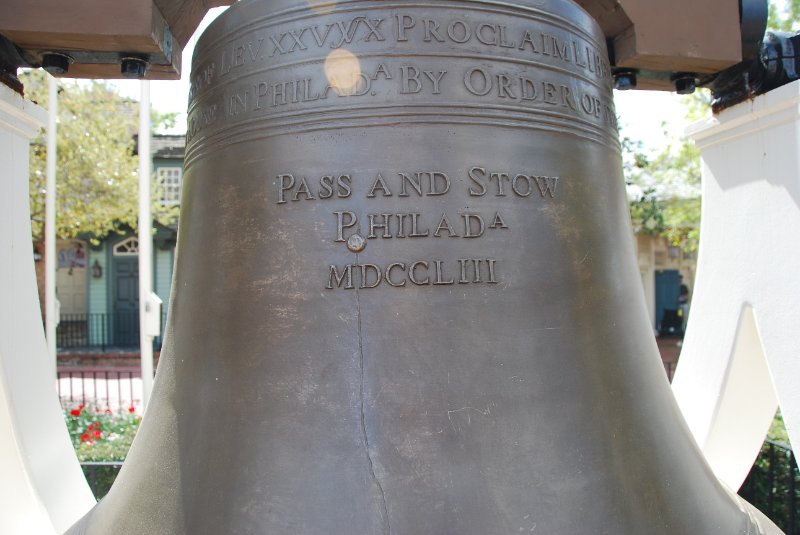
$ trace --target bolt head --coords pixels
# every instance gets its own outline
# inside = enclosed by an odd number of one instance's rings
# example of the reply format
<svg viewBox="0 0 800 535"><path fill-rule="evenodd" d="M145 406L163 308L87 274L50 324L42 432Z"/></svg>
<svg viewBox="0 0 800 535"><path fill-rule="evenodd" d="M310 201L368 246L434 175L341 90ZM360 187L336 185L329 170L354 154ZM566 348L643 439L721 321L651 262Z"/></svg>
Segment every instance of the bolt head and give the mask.
<svg viewBox="0 0 800 535"><path fill-rule="evenodd" d="M69 66L69 58L63 54L47 53L42 56L42 67L45 71L54 76L58 76L67 73Z"/></svg>
<svg viewBox="0 0 800 535"><path fill-rule="evenodd" d="M675 84L676 92L681 95L686 95L694 93L696 89L696 80L692 77L683 77L675 80Z"/></svg>
<svg viewBox="0 0 800 535"><path fill-rule="evenodd" d="M138 58L123 58L121 62L121 73L124 78L133 79L143 79L147 68L147 62Z"/></svg>
<svg viewBox="0 0 800 535"><path fill-rule="evenodd" d="M622 72L614 74L615 89L622 91L635 89L637 86L637 78L635 72Z"/></svg>
<svg viewBox="0 0 800 535"><path fill-rule="evenodd" d="M358 253L364 250L367 244L366 239L359 234L353 234L348 238L347 243L347 247L351 252Z"/></svg>

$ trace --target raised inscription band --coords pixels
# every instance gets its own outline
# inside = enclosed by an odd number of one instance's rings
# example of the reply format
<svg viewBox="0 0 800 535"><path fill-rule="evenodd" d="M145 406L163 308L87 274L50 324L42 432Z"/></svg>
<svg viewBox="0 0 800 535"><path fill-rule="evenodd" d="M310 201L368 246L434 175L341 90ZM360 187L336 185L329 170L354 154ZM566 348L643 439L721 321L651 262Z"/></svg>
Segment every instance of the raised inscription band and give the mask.
<svg viewBox="0 0 800 535"><path fill-rule="evenodd" d="M194 61L188 125L187 165L208 152L207 145L227 144L288 133L395 124L432 124L501 126L563 132L618 148L616 121L611 94L611 77L604 46L576 25L532 8L480 1L459 3L375 2L350 1L337 5L335 10L289 9L258 19L235 32L222 28Z"/></svg>

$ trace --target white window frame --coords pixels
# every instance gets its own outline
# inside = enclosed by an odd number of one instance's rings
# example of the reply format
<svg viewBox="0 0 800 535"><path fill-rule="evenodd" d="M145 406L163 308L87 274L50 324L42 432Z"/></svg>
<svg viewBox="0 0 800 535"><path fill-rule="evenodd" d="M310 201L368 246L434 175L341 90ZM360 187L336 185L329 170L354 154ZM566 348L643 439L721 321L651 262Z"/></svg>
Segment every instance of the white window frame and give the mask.
<svg viewBox="0 0 800 535"><path fill-rule="evenodd" d="M161 205L176 205L180 203L182 183L182 168L179 166L163 166L156 169L156 177L158 188L159 201Z"/></svg>
<svg viewBox="0 0 800 535"><path fill-rule="evenodd" d="M125 256L138 256L139 252L139 242L137 237L130 237L113 246L112 252L114 256L118 257Z"/></svg>

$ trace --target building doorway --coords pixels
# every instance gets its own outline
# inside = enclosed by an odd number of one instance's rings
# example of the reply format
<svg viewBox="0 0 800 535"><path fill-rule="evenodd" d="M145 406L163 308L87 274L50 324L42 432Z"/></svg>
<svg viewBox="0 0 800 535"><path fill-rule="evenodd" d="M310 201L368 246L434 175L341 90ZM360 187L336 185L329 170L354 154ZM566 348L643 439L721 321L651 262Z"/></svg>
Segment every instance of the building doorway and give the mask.
<svg viewBox="0 0 800 535"><path fill-rule="evenodd" d="M137 347L139 343L139 282L138 243L135 238L129 238L114 246L112 283L113 289L113 314L111 331L114 335L113 345L124 348Z"/></svg>
<svg viewBox="0 0 800 535"><path fill-rule="evenodd" d="M681 276L679 270L657 270L655 283L656 303L656 322L655 327L658 331L660 336L682 336L684 327L682 313L679 303L681 284Z"/></svg>

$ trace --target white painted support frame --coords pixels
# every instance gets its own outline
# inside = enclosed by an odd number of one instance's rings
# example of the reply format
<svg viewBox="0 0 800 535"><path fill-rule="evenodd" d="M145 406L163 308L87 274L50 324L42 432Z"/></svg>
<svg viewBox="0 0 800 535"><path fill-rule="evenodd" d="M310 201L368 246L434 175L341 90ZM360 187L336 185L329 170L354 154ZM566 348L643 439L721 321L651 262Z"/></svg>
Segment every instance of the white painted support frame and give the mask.
<svg viewBox="0 0 800 535"><path fill-rule="evenodd" d="M94 499L82 473L65 427L54 384L53 367L45 340L35 275L29 209L29 141L47 121L47 113L0 83L0 187L0 327L0 532L4 535L43 535L62 533L94 504Z"/></svg>
<svg viewBox="0 0 800 535"><path fill-rule="evenodd" d="M153 259L152 246L151 183L152 165L150 137L151 133L150 82L144 79L140 83L141 94L139 116L139 187L138 204L139 282L140 351L143 394L143 410L146 410L152 390L153 380L153 330L148 328L153 322L152 316L156 314L159 327L161 310L159 298L157 308L153 300L152 284Z"/></svg>
<svg viewBox="0 0 800 535"><path fill-rule="evenodd" d="M734 490L741 485L758 453L779 402L791 442L800 448L800 238L800 82L795 82L724 111L716 117L690 127L689 132L701 150L703 162L703 200L700 250L691 316L672 388L691 430L717 476Z"/></svg>
<svg viewBox="0 0 800 535"><path fill-rule="evenodd" d="M45 331L48 348L48 353L53 369L53 377L57 378L57 343L56 336L57 326L60 320L60 306L56 296L56 275L58 263L56 248L56 176L57 140L58 91L56 78L47 75L49 92L48 103L47 148L46 157L46 191L45 216Z"/></svg>

